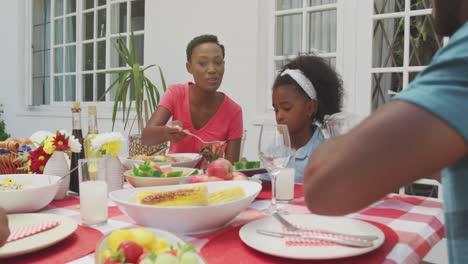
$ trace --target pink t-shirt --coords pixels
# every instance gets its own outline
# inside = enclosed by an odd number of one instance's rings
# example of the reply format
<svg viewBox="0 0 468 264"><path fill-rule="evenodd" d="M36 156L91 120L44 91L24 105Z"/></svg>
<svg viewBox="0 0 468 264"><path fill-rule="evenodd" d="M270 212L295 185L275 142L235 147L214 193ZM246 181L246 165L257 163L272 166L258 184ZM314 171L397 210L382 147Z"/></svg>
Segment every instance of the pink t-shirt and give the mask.
<svg viewBox="0 0 468 264"><path fill-rule="evenodd" d="M209 120L205 126L197 130L193 125L190 109L189 94L189 83L184 84L179 84L171 85L160 100L159 105L164 107L172 113L173 119L181 121L183 125L183 129L187 129L192 133L197 135L206 141L241 139L243 131L242 108L224 93L224 98L218 110L213 117ZM188 136L177 143L171 142L170 146L169 153L198 153L204 144L192 136Z"/></svg>

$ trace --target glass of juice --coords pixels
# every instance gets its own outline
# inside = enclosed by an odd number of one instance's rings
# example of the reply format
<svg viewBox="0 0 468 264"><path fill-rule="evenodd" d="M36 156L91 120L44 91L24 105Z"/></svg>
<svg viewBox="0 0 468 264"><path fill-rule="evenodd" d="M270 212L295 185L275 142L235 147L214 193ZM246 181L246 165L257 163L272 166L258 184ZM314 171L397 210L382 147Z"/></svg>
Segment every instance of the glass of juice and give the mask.
<svg viewBox="0 0 468 264"><path fill-rule="evenodd" d="M106 170L106 161L102 158L92 158L90 159L80 159L78 165L80 184L79 186L80 190L80 213L83 226L98 226L107 223L108 215L108 200L107 193Z"/></svg>

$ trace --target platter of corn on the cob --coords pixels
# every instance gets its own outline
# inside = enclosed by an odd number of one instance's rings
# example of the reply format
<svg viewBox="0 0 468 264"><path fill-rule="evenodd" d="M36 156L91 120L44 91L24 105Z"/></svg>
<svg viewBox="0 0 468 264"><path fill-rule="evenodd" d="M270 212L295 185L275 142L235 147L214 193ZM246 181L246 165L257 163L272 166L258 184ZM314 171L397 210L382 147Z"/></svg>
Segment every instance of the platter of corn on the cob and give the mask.
<svg viewBox="0 0 468 264"><path fill-rule="evenodd" d="M237 215L250 205L261 190L261 185L255 182L249 181L221 181L219 182L214 182L135 188L118 190L112 192L108 195L117 205L119 209L129 216L139 225L158 228L180 233L191 234L197 234L218 229L224 226L234 219Z"/></svg>

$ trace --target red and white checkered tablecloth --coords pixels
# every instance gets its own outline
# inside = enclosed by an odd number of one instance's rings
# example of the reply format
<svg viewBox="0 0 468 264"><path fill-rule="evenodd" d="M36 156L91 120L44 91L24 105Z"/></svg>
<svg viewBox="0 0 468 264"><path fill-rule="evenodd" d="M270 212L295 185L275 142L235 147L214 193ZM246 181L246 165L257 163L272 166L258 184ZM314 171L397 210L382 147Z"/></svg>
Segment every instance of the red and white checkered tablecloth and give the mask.
<svg viewBox="0 0 468 264"><path fill-rule="evenodd" d="M393 229L399 237L399 241L390 252L387 256L384 262L385 264L400 263L418 263L430 250L435 244L444 237L443 205L441 201L433 198L404 195L391 194L363 210L347 216L353 218L373 221L381 223ZM97 228L100 232L106 234L116 229L135 226L134 221L120 211L117 207L110 205L109 218L108 223ZM76 197L71 200L51 204L40 213L49 213L68 216L80 223L79 201ZM237 221L242 221L258 219L261 215L260 210L267 208L269 204L269 200L256 200L251 204L249 208L243 211L231 225L235 225ZM293 204L286 205L282 208L294 214L305 214L309 213L308 209L304 206L304 201L302 197L294 200ZM199 251L207 243L209 238L205 237L201 238L194 236L180 236L185 240L195 245ZM94 263L94 253L71 262L75 264L80 263Z"/></svg>

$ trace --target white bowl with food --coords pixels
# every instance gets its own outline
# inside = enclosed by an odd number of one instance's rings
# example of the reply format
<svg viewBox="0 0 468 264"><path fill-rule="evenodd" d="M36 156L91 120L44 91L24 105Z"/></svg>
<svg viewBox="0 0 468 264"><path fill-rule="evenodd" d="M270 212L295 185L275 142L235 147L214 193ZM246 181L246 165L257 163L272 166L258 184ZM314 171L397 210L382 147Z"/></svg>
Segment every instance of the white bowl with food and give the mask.
<svg viewBox="0 0 468 264"><path fill-rule="evenodd" d="M56 194L59 187L60 176L56 176L37 174L6 174L4 175L0 175L0 207L4 208L9 213L28 213L37 211L48 205L52 201Z"/></svg>
<svg viewBox="0 0 468 264"><path fill-rule="evenodd" d="M200 234L214 231L223 227L236 217L242 211L249 206L261 190L261 185L255 182L247 181L224 181L220 182L212 182L192 184L149 187L130 189L117 190L110 193L109 197L116 203L119 208L139 225L158 228L178 233L193 234Z"/></svg>
<svg viewBox="0 0 468 264"><path fill-rule="evenodd" d="M123 251L117 257L121 257L125 258L125 263L176 263L199 264L205 264L206 262L197 252L193 245L189 244L185 241L176 235L167 231L159 229L138 227L134 228L117 229L109 233L98 242L95 252L95 264L112 263L118 263L111 261L118 251ZM131 241L127 240L131 237Z"/></svg>
<svg viewBox="0 0 468 264"><path fill-rule="evenodd" d="M156 186L173 185L181 183L183 180L188 179L194 174L197 174L198 170L197 169L180 167L171 167L171 172L173 173L172 177L169 172L169 176L164 175L160 177L152 177L138 176L134 174L132 169L125 171L124 174L126 180L131 186L136 187L147 187ZM181 172L181 175L179 177L178 172Z"/></svg>
<svg viewBox="0 0 468 264"><path fill-rule="evenodd" d="M199 153L174 153L172 154L156 155L152 156L140 155L133 156L126 159L122 158L121 160L124 166L131 168L134 164L139 165L146 161L150 161L159 164L169 164L175 167L179 167L194 168L202 157Z"/></svg>

